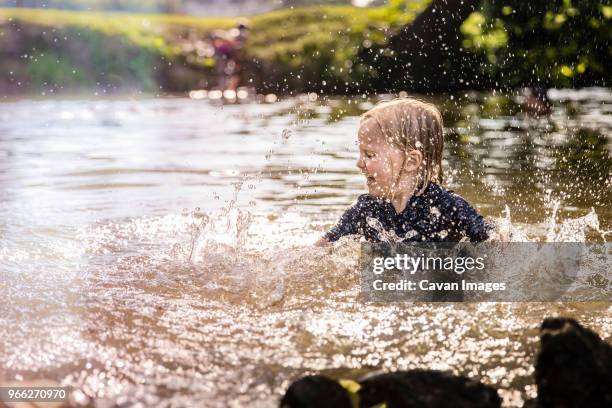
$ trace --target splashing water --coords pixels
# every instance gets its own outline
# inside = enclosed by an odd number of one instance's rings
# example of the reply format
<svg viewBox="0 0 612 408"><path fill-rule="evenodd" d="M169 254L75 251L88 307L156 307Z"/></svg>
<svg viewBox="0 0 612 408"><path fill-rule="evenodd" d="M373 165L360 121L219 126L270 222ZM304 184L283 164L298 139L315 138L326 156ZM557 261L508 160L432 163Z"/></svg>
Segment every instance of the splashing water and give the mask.
<svg viewBox="0 0 612 408"><path fill-rule="evenodd" d="M513 242L586 242L588 231L596 232L603 241L606 242L606 237L611 231L603 231L600 227L599 217L593 208L586 216L571 218L561 221L557 221L558 212L561 202L557 200L553 204L552 213L546 222L546 233L542 235L538 229L533 229L531 237L522 226L513 224L512 221L509 206L506 206L504 217L494 220L495 229L493 230L490 238L492 241Z"/></svg>
<svg viewBox="0 0 612 408"><path fill-rule="evenodd" d="M606 236L612 231L601 231L599 219L593 208L587 215L573 219L564 220L560 224L556 221L559 208L561 202L557 200L554 203L553 210L548 223L548 230L546 234L546 242L585 242L587 230L591 230L597 232L603 241L606 242Z"/></svg>
<svg viewBox="0 0 612 408"><path fill-rule="evenodd" d="M354 163L357 115L329 121L337 110L320 99L316 103L297 101L310 119L300 127L292 126L295 100L218 108L175 98L166 100L118 101L35 101L10 104L0 127L2 151L0 213L0 297L12 301L0 303L0 327L6 328L0 341L0 381L50 378L95 399L95 405L188 406L278 406L278 397L293 379L312 372L353 379L370 372L422 368L447 370L498 386L507 406L518 406L536 394L532 376L537 327L543 317L553 315L573 316L608 339L612 336L612 310L609 303L557 303L375 304L359 301L358 240L347 236L327 248L310 247L364 187ZM511 115L489 117L467 98L448 107L451 137L443 153L453 176L450 185L488 216L497 216L495 233L509 241L590 241L608 238L609 195L598 181L606 176L609 104L589 97L570 120L559 102L552 118L554 129L526 128L521 120ZM540 191L550 188L565 201L548 217L542 216ZM90 113L56 121L54 114L81 110ZM408 240L377 228L382 240L393 242ZM591 279L603 291L610 290L606 275ZM350 106L371 107L373 100L360 100ZM525 270L523 283L549 276L532 276ZM238 198L256 206L240 206ZM257 188L247 188L257 178Z"/></svg>
<svg viewBox="0 0 612 408"><path fill-rule="evenodd" d="M205 247L212 244L218 245L222 243L233 252L245 245L252 216L250 212L240 209L237 205L239 192L245 180L234 184L234 196L230 201L227 207L221 210L217 215L213 217L200 211L200 208L196 208L190 215L191 219L191 239L188 260L195 263Z"/></svg>
<svg viewBox="0 0 612 408"><path fill-rule="evenodd" d="M387 243L397 243L402 242L408 238L404 237L400 237L392 230L386 230L382 224L378 219L369 216L366 220L367 224L376 231L378 235L378 239L382 242Z"/></svg>
<svg viewBox="0 0 612 408"><path fill-rule="evenodd" d="M185 253L189 253L188 260L195 267L206 273L207 285L223 292L232 293L256 308L263 309L274 306L282 307L287 302L291 304L300 298L307 303L316 302L317 296L327 296L344 290L354 294L358 289L359 276L357 268L361 240L357 237L345 237L328 249L299 245L293 247L283 246L264 246L255 242L257 235L249 235L248 230L252 228L261 233L262 223L268 223L271 219L263 214L255 215L236 207L236 195L226 209L213 213L203 214L196 210L188 217L191 221L191 240ZM547 226L544 232L540 227L527 229L512 222L510 208L506 205L505 216L492 220L494 227L489 241L518 242L585 242L588 230L596 231L603 239L606 233L600 230L597 214L593 211L585 216L558 221L557 210L561 204L558 200L553 206L551 216L543 223ZM515 284L513 291L529 290L529 280L545 281L554 271L542 272L542 266L547 264L538 255L526 254L532 262L525 262L521 268L513 268L513 273L496 277ZM368 217L368 225L377 231L380 241L393 244L406 241L409 237L399 237L392 231L386 231L378 220ZM499 258L510 265L516 263L513 255L505 256L501 253ZM304 241L314 242L316 235L311 232L304 236ZM298 218L295 225L298 229L300 222L307 223L308 219ZM280 224L286 224L286 220L273 219ZM550 285L555 283L552 279Z"/></svg>

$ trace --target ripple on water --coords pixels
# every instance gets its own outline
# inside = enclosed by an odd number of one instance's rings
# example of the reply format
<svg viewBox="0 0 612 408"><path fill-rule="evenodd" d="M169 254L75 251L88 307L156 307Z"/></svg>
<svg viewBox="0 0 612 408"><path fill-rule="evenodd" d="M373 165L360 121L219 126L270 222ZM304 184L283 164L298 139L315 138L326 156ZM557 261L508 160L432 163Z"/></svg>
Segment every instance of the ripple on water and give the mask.
<svg viewBox="0 0 612 408"><path fill-rule="evenodd" d="M53 378L104 402L149 406L277 406L277 398L295 378L315 371L352 379L377 370L444 369L498 386L507 406L521 406L524 399L536 395L532 375L539 323L550 314L574 317L609 340L612 336L612 309L609 303L572 303L366 304L359 301L359 276L356 267L359 243L348 238L327 249L309 247L337 215L325 211L346 206L361 187L347 135L354 133L357 117L328 124L328 106L295 107L295 102L214 110L187 101L99 102L77 109L67 101L57 108L41 102L14 106L15 113L3 121L1 148L10 164L0 170L3 192L0 252L0 298L0 327L7 328L0 339L0 379ZM452 122L447 165L455 170L451 183L489 214L497 215L515 195L523 200L498 221L497 233L513 240L561 241L606 239L606 209L588 213L592 204L570 199L556 210L530 188L547 189L557 181L547 171L564 172L554 151L574 141L573 126L596 128L599 133L582 136L601 147L609 128L604 107L592 107L588 127L558 107L549 124L528 124L518 116L476 117L470 106L471 124L459 104L458 121ZM176 203L167 197L202 197L202 185L209 189L219 210L167 214ZM233 197L232 182L244 183L242 192L271 210L249 213L239 206L222 204ZM312 109L311 124L290 124L297 109ZM253 189L241 178L243 173L261 174ZM229 128L207 129L201 124L226 122ZM528 200L543 201L548 217ZM483 162L488 165L481 178L477 169ZM555 97L589 100L576 94ZM568 219L569 207L582 211ZM526 183L524 175L534 173L533 183ZM585 178L591 172L570 173Z"/></svg>
<svg viewBox="0 0 612 408"><path fill-rule="evenodd" d="M508 406L514 406L534 393L532 376L538 326L542 318L553 313L574 316L609 338L612 328L609 304L520 304L500 303L448 304L364 304L358 301L359 279L355 266L360 243L347 238L330 248L302 247L297 242L311 242L319 234L320 226L304 229L304 218L288 214L277 218L268 214L252 214L247 225L239 226L224 212L207 214L209 224L202 225L203 214L189 213L101 223L81 230L79 234L86 260L81 261L84 274L66 282L51 289L58 305L28 299L13 305L1 318L3 327L20 327L3 338L4 351L0 357L5 374L24 372L58 378L101 400L140 402L148 406L203 402L215 405L263 403L272 406L289 381L306 372L322 372L351 377L375 370L439 369L473 377L499 387ZM275 239L262 243L263 230L266 236L291 234L296 241L294 249L282 248ZM206 235L196 234L196 240L203 240L196 257L190 260L195 227L206 229ZM35 286L11 286L18 293L26 293ZM240 210L230 214L240 219Z"/></svg>

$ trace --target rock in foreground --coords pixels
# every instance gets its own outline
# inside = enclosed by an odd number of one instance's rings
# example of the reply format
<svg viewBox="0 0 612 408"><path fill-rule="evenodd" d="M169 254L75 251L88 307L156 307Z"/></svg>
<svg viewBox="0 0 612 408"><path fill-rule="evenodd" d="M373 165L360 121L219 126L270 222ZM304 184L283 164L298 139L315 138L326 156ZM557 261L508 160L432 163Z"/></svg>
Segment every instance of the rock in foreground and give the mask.
<svg viewBox="0 0 612 408"><path fill-rule="evenodd" d="M563 318L550 318L544 320L540 328L540 341L541 349L537 357L535 368L535 377L538 388L538 395L537 406L541 408L553 407L558 408L575 408L584 407L597 408L612 407L612 346L601 340L597 333L583 327L573 319Z"/></svg>

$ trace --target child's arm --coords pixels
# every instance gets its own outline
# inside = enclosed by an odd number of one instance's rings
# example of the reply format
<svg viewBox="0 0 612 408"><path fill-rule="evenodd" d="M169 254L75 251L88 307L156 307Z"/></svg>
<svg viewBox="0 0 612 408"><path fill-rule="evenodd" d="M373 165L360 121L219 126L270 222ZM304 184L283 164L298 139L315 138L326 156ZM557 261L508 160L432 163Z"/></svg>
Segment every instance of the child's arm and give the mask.
<svg viewBox="0 0 612 408"><path fill-rule="evenodd" d="M358 201L344 212L337 224L315 243L316 246L324 246L331 242L335 242L343 236L349 235L362 234L367 211L368 202L366 196L364 195L359 197Z"/></svg>
<svg viewBox="0 0 612 408"><path fill-rule="evenodd" d="M314 246L321 247L327 246L330 242L324 237L320 237L314 244Z"/></svg>
<svg viewBox="0 0 612 408"><path fill-rule="evenodd" d="M472 242L481 242L486 240L489 238L492 226L486 222L484 218L480 215L472 208L474 214L470 216L468 224L466 229L467 235Z"/></svg>
<svg viewBox="0 0 612 408"><path fill-rule="evenodd" d="M468 237L471 242L481 242L487 240L493 227L485 221L485 219L466 201L461 197L457 195L454 195L455 199L454 208L456 216L456 222L458 226L464 233Z"/></svg>

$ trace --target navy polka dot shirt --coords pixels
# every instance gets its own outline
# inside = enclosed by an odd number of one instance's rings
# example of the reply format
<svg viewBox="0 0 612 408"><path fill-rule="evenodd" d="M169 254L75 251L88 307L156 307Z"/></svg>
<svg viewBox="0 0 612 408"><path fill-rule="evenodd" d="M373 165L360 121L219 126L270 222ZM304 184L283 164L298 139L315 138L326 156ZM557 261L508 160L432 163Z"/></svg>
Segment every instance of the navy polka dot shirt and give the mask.
<svg viewBox="0 0 612 408"><path fill-rule="evenodd" d="M356 204L345 211L337 225L323 236L331 243L346 235L362 235L369 241L376 242L391 240L399 240L405 242L458 242L465 238L472 242L480 242L486 240L492 227L460 196L434 183L430 183L425 191L419 196L413 195L402 212L398 214L390 201L386 199L376 198L366 194L360 196Z"/></svg>

